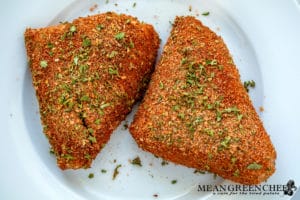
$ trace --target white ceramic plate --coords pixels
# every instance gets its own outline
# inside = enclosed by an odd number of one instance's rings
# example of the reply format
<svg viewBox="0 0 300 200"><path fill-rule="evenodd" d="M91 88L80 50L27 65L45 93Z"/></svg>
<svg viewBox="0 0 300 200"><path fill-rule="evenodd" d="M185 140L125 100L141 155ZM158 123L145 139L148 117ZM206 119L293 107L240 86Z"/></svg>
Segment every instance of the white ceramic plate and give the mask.
<svg viewBox="0 0 300 200"><path fill-rule="evenodd" d="M0 3L1 23L0 108L1 131L0 150L1 159L0 172L0 199L143 199L233 199L237 198L250 199L286 199L291 197L282 195L244 195L238 196L220 195L216 196L208 192L197 192L197 184L232 184L210 174L194 174L192 169L170 163L164 166L161 165L162 160L139 149L127 130L124 129L124 121L114 133L109 142L93 163L92 168L87 170L73 170L61 171L56 165L55 158L49 154L49 144L42 132L37 103L31 81L31 76L27 66L23 35L25 27L42 27L62 21L69 21L75 18L107 11L131 14L146 22L154 25L164 44L169 34L171 27L170 23L176 15L194 15L222 37L230 50L243 80L255 80L256 88L250 91L251 98L276 148L278 157L276 164L278 171L268 180L267 184L286 184L288 180L293 179L299 188L300 174L296 163L300 163L299 154L300 91L298 86L300 74L299 62L300 52L300 15L299 2L291 0L240 1L236 0L191 0L187 1L175 0L115 0L106 1L78 0L71 3L66 0L45 1L32 0L24 2L12 1ZM137 156L141 158L143 166L137 167L128 162ZM116 179L112 180L113 171L118 164L122 165ZM130 124L134 111L126 118ZM95 174L93 179L88 178L89 173ZM203 16L202 12L210 12L209 16ZM97 4L94 12L89 9ZM264 107L264 112L259 111L260 106ZM177 180L177 184L171 184L172 180ZM101 169L105 169L107 173L101 173Z"/></svg>

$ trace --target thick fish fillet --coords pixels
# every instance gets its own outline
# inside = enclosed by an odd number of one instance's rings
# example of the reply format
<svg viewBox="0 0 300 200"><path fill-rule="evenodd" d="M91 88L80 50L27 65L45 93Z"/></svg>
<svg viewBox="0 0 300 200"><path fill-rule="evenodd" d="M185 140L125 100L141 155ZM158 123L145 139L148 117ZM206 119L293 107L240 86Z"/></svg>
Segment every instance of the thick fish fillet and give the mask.
<svg viewBox="0 0 300 200"><path fill-rule="evenodd" d="M245 184L256 184L265 180L274 173L276 152L241 82L238 71L223 40L193 17L177 17L171 34L164 48L162 56L153 74L146 94L130 127L130 131L138 144L141 148L167 160L187 166L212 172L226 179Z"/></svg>
<svg viewBox="0 0 300 200"><path fill-rule="evenodd" d="M62 169L74 168L73 169L90 167L92 161L109 139L112 132L124 118L131 109L133 104L141 95L153 70L159 44L159 37L151 25L141 23L135 18L123 14L119 15L111 12L77 19L70 23L65 23L55 26L37 29L27 29L25 33L26 48L34 86L39 103L41 118L45 133L57 157L58 166Z"/></svg>

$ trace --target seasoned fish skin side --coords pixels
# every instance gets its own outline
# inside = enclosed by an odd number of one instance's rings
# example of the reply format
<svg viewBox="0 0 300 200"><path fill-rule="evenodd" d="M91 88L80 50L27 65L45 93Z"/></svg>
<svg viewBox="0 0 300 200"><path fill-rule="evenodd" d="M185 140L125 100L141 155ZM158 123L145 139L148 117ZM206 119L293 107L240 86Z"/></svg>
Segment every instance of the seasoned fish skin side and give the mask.
<svg viewBox="0 0 300 200"><path fill-rule="evenodd" d="M159 45L159 37L151 25L140 23L135 17L109 12L107 13L79 18L70 23L63 23L59 25L36 29L27 28L24 35L28 59L34 86L39 105L43 130L57 158L57 164L62 169L74 169L90 167L91 163L109 139L112 132L131 110L132 106L136 100L140 98L145 88L153 70Z"/></svg>
<svg viewBox="0 0 300 200"><path fill-rule="evenodd" d="M264 181L274 173L275 167L276 152L252 104L250 99L241 82L238 70L235 66L228 50L222 39L199 21L193 17L177 17L169 38L163 50L162 56L154 71L145 96L130 127L131 134L141 148L167 160L190 167L209 171L227 179L244 184L257 184Z"/></svg>

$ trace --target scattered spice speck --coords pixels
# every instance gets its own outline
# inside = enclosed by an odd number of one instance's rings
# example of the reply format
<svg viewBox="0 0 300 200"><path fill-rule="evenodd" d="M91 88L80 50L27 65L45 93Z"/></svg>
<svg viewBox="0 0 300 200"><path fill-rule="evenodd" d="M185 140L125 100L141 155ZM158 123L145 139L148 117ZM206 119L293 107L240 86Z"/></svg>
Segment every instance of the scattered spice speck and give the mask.
<svg viewBox="0 0 300 200"><path fill-rule="evenodd" d="M54 148L50 148L49 153L54 155L55 153L53 149Z"/></svg>
<svg viewBox="0 0 300 200"><path fill-rule="evenodd" d="M202 14L203 16L207 16L211 13L207 11L205 12L203 12Z"/></svg>
<svg viewBox="0 0 300 200"><path fill-rule="evenodd" d="M245 89L246 89L247 92L249 92L249 87L254 88L255 88L256 83L255 82L254 80L250 80L248 81L244 81L244 85L243 83Z"/></svg>
<svg viewBox="0 0 300 200"><path fill-rule="evenodd" d="M264 107L262 106L260 106L259 109L260 112L264 112Z"/></svg>
<svg viewBox="0 0 300 200"><path fill-rule="evenodd" d="M98 4L95 4L89 8L90 12L93 12L98 6Z"/></svg>
<svg viewBox="0 0 300 200"><path fill-rule="evenodd" d="M137 157L133 159L130 163L134 165L136 165L142 167L142 165L141 160L139 156L137 156Z"/></svg>
<svg viewBox="0 0 300 200"><path fill-rule="evenodd" d="M123 165L120 164L116 166L114 170L112 179L115 180L115 179L119 173L119 170L118 169Z"/></svg>
<svg viewBox="0 0 300 200"><path fill-rule="evenodd" d="M127 121L125 121L123 126L125 131L126 130L127 130L129 126Z"/></svg>
<svg viewBox="0 0 300 200"><path fill-rule="evenodd" d="M198 169L194 170L193 174L194 173L195 174L205 174L205 171L197 170Z"/></svg>
<svg viewBox="0 0 300 200"><path fill-rule="evenodd" d="M88 178L90 179L94 178L94 174L93 173L89 173Z"/></svg>
<svg viewBox="0 0 300 200"><path fill-rule="evenodd" d="M171 184L176 184L177 182L177 180L173 180L172 179Z"/></svg>
<svg viewBox="0 0 300 200"><path fill-rule="evenodd" d="M101 173L106 173L108 171L105 169L101 169Z"/></svg>
<svg viewBox="0 0 300 200"><path fill-rule="evenodd" d="M213 174L213 179L216 180L217 176L217 174Z"/></svg>
<svg viewBox="0 0 300 200"><path fill-rule="evenodd" d="M161 163L162 166L168 165L169 163L167 161L163 160Z"/></svg>
<svg viewBox="0 0 300 200"><path fill-rule="evenodd" d="M137 2L134 2L132 7L135 8L137 4L135 3Z"/></svg>
<svg viewBox="0 0 300 200"><path fill-rule="evenodd" d="M158 194L153 194L153 197L156 198L158 197Z"/></svg>

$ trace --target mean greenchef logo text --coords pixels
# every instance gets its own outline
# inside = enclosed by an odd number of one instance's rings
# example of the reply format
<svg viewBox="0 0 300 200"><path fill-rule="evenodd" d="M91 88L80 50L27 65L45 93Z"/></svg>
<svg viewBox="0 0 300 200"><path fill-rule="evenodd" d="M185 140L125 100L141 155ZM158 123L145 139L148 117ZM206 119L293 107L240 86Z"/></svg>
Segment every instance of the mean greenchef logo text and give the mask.
<svg viewBox="0 0 300 200"><path fill-rule="evenodd" d="M296 190L297 188L294 181L293 180L289 180L286 184L271 184L249 185L237 185L233 184L225 185L198 185L198 187L197 191L200 192L212 192L214 196L215 195L261 195L265 196L270 195L287 195L292 196Z"/></svg>

